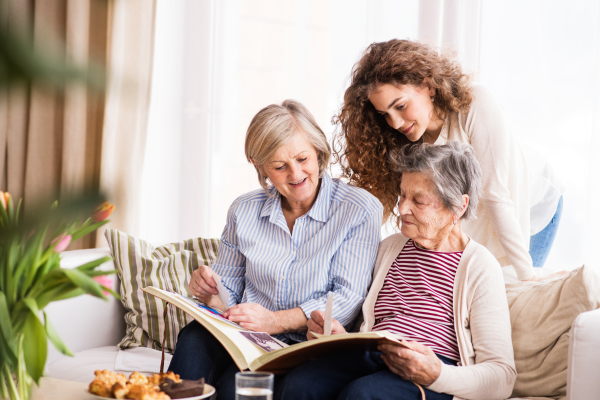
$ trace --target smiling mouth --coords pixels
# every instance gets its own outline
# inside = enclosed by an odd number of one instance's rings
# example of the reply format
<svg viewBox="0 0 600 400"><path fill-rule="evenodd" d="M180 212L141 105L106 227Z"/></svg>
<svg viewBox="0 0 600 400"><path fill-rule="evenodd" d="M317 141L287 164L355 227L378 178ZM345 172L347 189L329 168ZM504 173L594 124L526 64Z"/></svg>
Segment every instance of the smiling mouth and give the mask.
<svg viewBox="0 0 600 400"><path fill-rule="evenodd" d="M414 126L414 124L412 125L406 129L404 130L400 130L401 133L405 135L409 134L412 130Z"/></svg>
<svg viewBox="0 0 600 400"><path fill-rule="evenodd" d="M299 181L294 183L290 183L290 185L295 186L301 185L301 184L305 182L307 178L305 176L305 178Z"/></svg>

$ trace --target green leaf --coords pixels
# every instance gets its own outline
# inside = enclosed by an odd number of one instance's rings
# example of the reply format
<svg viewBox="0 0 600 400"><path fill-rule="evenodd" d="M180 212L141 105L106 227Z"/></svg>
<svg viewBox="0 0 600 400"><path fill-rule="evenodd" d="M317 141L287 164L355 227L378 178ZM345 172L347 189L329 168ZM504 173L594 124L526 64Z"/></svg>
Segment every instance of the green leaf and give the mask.
<svg viewBox="0 0 600 400"><path fill-rule="evenodd" d="M64 355L73 356L73 354L67 347L59 336L58 333L53 326L48 318L47 314L44 311L44 317L45 323L46 333L48 337L51 341L56 349Z"/></svg>
<svg viewBox="0 0 600 400"><path fill-rule="evenodd" d="M93 269L107 262L112 261L112 257L107 256L100 259L95 260L82 265L76 268L78 270L85 272ZM112 272L113 271L108 272L107 270L107 274Z"/></svg>
<svg viewBox="0 0 600 400"><path fill-rule="evenodd" d="M15 365L17 361L17 345L13 330L12 323L10 317L10 313L8 309L5 296L3 292L0 292L0 330L5 347L7 352L6 356L9 357L9 362L13 365Z"/></svg>
<svg viewBox="0 0 600 400"><path fill-rule="evenodd" d="M37 303L36 300L30 297L26 297L26 298L21 299L21 302L26 305L27 308L41 321L39 314L40 311Z"/></svg>
<svg viewBox="0 0 600 400"><path fill-rule="evenodd" d="M40 321L39 317L32 312L31 311L27 317L23 330L24 340L23 353L27 371L32 378L38 385L44 369L47 355L47 341L48 339L44 327Z"/></svg>
<svg viewBox="0 0 600 400"><path fill-rule="evenodd" d="M59 284L49 289L44 291L37 297L38 303L40 307L44 307L51 302L58 301L78 296L86 293L84 290L77 287L70 281L66 283Z"/></svg>
<svg viewBox="0 0 600 400"><path fill-rule="evenodd" d="M81 228L72 233L72 241L74 241L81 237L82 237L96 230L100 227L108 223L109 222L108 218L107 220L99 222L97 222L88 226Z"/></svg>
<svg viewBox="0 0 600 400"><path fill-rule="evenodd" d="M103 294L101 285L88 276L84 273L76 269L69 270L65 269L61 271L77 286L83 289L87 293L93 296L104 299L104 300L108 300Z"/></svg>

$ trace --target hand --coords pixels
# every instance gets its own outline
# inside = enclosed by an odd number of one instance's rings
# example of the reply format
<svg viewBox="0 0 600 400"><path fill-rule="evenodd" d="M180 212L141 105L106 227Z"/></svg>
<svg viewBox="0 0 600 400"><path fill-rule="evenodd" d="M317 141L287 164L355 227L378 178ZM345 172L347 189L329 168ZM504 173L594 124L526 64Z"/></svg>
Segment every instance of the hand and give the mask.
<svg viewBox="0 0 600 400"><path fill-rule="evenodd" d="M237 323L241 326L248 329L259 332L266 332L270 334L274 334L283 333L279 323L279 319L276 313L271 311L256 303L243 303L231 307L224 313L224 317L229 319L229 320Z"/></svg>
<svg viewBox="0 0 600 400"><path fill-rule="evenodd" d="M428 386L435 382L441 373L442 363L429 347L413 341L409 342L402 342L411 348L409 349L389 341L386 341L378 346L378 350L383 351L382 359L391 371L405 380L417 383L423 386Z"/></svg>
<svg viewBox="0 0 600 400"><path fill-rule="evenodd" d="M542 281L554 279L568 274L571 271L562 270L564 271L561 271L544 276L539 276L535 275L531 278L522 281L533 282L542 282Z"/></svg>
<svg viewBox="0 0 600 400"><path fill-rule="evenodd" d="M203 265L196 269L193 273L188 286L191 293L193 295L200 299L203 303L209 304L213 295L218 295L217 285L214 276L214 272L207 266Z"/></svg>
<svg viewBox="0 0 600 400"><path fill-rule="evenodd" d="M320 334L324 334L324 311L316 310L311 313L311 318L307 322L307 329L308 327L307 338L308 340L317 339L312 333L314 332ZM347 332L342 325L336 320L332 318L332 330L331 334L342 334Z"/></svg>

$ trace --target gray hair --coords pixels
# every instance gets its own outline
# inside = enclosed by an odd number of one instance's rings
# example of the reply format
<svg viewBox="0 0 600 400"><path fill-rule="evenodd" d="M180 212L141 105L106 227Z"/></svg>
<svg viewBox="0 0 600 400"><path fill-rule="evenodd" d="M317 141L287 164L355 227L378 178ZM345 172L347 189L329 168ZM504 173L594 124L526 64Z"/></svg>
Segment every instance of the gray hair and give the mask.
<svg viewBox="0 0 600 400"><path fill-rule="evenodd" d="M482 174L480 165L475 156L472 146L456 141L449 141L443 145L420 144L404 146L399 152L391 155L391 161L396 172L415 172L427 174L432 180L435 190L446 208L457 214L462 208L464 194L469 195L469 203L461 219L467 220L475 216L479 197L482 192Z"/></svg>
<svg viewBox="0 0 600 400"><path fill-rule="evenodd" d="M307 108L297 101L291 100L285 100L281 105L273 104L262 109L253 118L247 130L245 142L245 155L249 162L254 161L260 184L266 190L268 189L267 178L262 175L258 167L269 161L280 147L288 143L297 134L302 133L310 144L314 147L317 152L319 168L319 177L321 177L329 163L331 153L331 149L326 137Z"/></svg>

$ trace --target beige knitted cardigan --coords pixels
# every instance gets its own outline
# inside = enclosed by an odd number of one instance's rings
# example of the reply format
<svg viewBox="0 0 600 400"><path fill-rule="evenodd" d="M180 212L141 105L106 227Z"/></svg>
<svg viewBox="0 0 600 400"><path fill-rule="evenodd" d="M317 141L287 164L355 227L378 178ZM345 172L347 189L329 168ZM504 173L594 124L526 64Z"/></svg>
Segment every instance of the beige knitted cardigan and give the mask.
<svg viewBox="0 0 600 400"><path fill-rule="evenodd" d="M463 253L456 272L453 292L454 314L454 322L460 356L459 366L454 366L443 364L440 376L429 388L434 391L454 395L456 399L507 399L510 395L517 376L514 362L509 312L501 268L494 256L484 247L470 239ZM364 321L360 329L363 332L371 331L374 323L374 306L387 274L393 262L409 239L400 234L394 234L380 243L372 284L362 308Z"/></svg>

